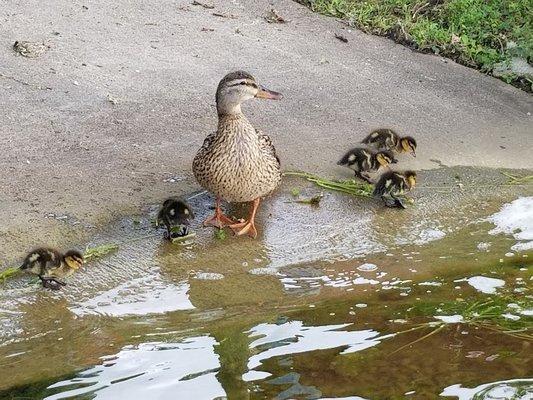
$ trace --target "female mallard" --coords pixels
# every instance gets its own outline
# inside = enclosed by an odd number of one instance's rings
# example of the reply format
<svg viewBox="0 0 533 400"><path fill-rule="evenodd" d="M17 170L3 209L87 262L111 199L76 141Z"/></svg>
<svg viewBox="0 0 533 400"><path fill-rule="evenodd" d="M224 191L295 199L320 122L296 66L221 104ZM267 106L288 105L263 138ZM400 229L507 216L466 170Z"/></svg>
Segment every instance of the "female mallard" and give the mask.
<svg viewBox="0 0 533 400"><path fill-rule="evenodd" d="M214 193L216 197L215 215L204 221L204 225L210 225L220 228L228 226L238 235L247 234L255 238L257 233L254 223L254 219L261 198L266 196L277 188L281 180L280 163L269 137L254 128L241 111L241 103L252 98L281 99L282 95L267 89L257 84L254 77L243 71L228 73L219 83L216 94L216 100L218 116L218 128L216 132L208 135L193 161L193 172L199 184L210 192ZM230 202L254 202L248 221L236 222L224 215L220 208L220 199Z"/></svg>

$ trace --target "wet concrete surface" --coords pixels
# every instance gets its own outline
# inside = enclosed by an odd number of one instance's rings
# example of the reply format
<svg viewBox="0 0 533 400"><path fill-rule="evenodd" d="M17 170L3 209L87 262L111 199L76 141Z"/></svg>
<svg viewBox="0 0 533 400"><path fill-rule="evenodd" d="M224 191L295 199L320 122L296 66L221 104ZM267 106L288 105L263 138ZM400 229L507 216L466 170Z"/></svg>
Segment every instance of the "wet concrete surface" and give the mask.
<svg viewBox="0 0 533 400"><path fill-rule="evenodd" d="M283 102L251 102L244 110L254 124L272 136L284 167L336 176L335 162L341 154L376 127L389 126L416 137L420 145L417 160L402 160L401 166L417 169L459 165L506 168L533 168L531 157L533 104L530 96L495 79L434 56L418 54L385 39L352 30L334 19L316 15L305 7L289 1L214 1L212 10L186 1L96 3L89 5L60 0L45 6L33 0L4 4L0 27L0 147L3 156L0 160L0 259L4 264L16 260L31 246L44 243L63 247L81 244L97 232L90 226L99 227L169 195L189 193L197 189L190 170L191 160L204 138L217 125L213 94L220 78L232 69L247 69L264 84L285 94ZM34 60L19 56L10 48L15 40L45 41L50 49ZM272 7L292 22L285 24L268 24L263 18ZM72 225L67 227L48 215L71 217ZM350 40L342 44L333 35L340 32Z"/></svg>
<svg viewBox="0 0 533 400"><path fill-rule="evenodd" d="M421 299L443 301L472 295L476 291L460 279L478 274L506 280L505 290L512 294L513 287L530 289L530 252L510 252L516 240L508 235L488 235L493 226L485 219L516 198L533 194L530 186L506 185L507 178L498 171L469 168L424 171L414 206L403 211L387 209L376 200L326 192L318 207L293 203L292 188L299 188L302 197L315 196L320 189L300 179L287 178L280 192L266 202L258 217L259 239L215 236L213 229L199 227L200 222L210 211L211 197L192 193L191 205L199 211L193 228L198 235L188 243L168 244L151 224L158 205L145 205L142 213L120 218L101 230L88 243L92 245L117 242L120 251L85 266L60 293L46 291L24 277L6 282L1 293L0 357L2 368L11 371L0 387L7 396L22 394L16 387L40 388L39 396L67 396L73 372L101 364L100 356L122 359L108 380L119 380L132 374L130 367L140 361L140 369L172 364L170 377L195 375L196 368L185 365L179 349L189 346L218 354L219 363L198 366L212 391L202 398L211 399L225 393L231 399L293 398L317 398L317 391L332 396L359 394L365 398L386 398L407 390L414 371L424 370L417 397L421 399L454 382L479 383L506 379L497 367L490 372L482 367L467 379L465 373L448 369L450 352L442 350L437 363L441 377L416 361L432 346L450 346L448 333L394 359L405 367L396 390L376 389L373 385L386 371L386 354L418 338L414 335L393 340L379 338L415 326L404 310ZM503 361L512 371L510 378L527 378L527 351L521 350L528 342L505 337L497 339L482 331L483 345L470 337L464 339L464 352L481 351L488 357L504 350L517 356ZM300 337L310 336L301 356L291 356L295 350L267 353L269 346L255 350L247 330L256 329L259 336L281 324L281 332L294 332L295 346L302 346ZM318 378L313 368L303 367L307 361L312 365L331 365L333 386ZM337 390L362 364L368 364L368 388L361 377L341 391ZM113 398L113 387L100 372L88 373L87 382L104 382L103 398ZM331 351L327 346L317 353L314 335L324 339L332 335ZM157 362L151 342L164 349L176 347L176 356L165 352ZM349 364L335 348L354 345L354 353ZM69 384L55 395L56 390L45 388L64 379ZM372 356L362 349L379 345L379 355ZM265 371L282 380L279 386L265 378ZM246 211L243 207L229 208L229 213L238 216ZM157 382L167 376L156 368L153 378ZM138 383L135 379L121 390L136 390ZM384 314L378 318L368 313L367 307ZM407 318L411 322L392 324L386 321ZM186 385L175 388L178 393L189 393ZM259 368L254 360L263 359L265 366ZM294 366L284 365L283 353ZM203 385L193 377L193 387ZM368 328L377 332L366 337ZM457 181L470 183L460 188ZM253 357L259 349L265 355ZM272 364L272 357L279 361L279 366Z"/></svg>

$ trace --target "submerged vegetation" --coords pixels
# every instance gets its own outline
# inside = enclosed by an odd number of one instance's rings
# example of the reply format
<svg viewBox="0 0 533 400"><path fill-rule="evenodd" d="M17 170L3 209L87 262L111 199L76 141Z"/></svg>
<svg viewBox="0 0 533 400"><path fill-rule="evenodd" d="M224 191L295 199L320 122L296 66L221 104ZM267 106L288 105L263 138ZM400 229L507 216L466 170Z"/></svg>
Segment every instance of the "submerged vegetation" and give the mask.
<svg viewBox="0 0 533 400"><path fill-rule="evenodd" d="M475 68L498 77L506 82L531 92L533 83L530 71L520 74L516 71L516 64L527 68L533 60L533 3L529 0L370 0L298 0L316 12L340 18L368 33L385 36L419 51L436 53L452 59L464 65Z"/></svg>
<svg viewBox="0 0 533 400"><path fill-rule="evenodd" d="M368 197L372 197L373 186L370 184L353 180L337 181L339 180L331 180L307 173L303 172L285 172L284 176L292 176L301 177L314 184L322 188L329 190L336 191L356 196ZM310 198L309 204L316 204L317 202Z"/></svg>
<svg viewBox="0 0 533 400"><path fill-rule="evenodd" d="M522 296L518 298L515 296L495 295L484 299L467 299L463 301L453 301L434 303L428 303L416 304L410 308L408 314L415 316L453 316L457 318L457 323L478 327L480 327L529 341L533 341L533 317L530 315L525 315L524 312L533 310L533 300L528 296ZM439 322L431 322L425 325L437 328L440 328L448 322L441 321Z"/></svg>
<svg viewBox="0 0 533 400"><path fill-rule="evenodd" d="M508 184L513 185L527 185L531 183L533 183L533 175L531 175L521 176L512 174L502 171L501 173L505 176L509 178Z"/></svg>

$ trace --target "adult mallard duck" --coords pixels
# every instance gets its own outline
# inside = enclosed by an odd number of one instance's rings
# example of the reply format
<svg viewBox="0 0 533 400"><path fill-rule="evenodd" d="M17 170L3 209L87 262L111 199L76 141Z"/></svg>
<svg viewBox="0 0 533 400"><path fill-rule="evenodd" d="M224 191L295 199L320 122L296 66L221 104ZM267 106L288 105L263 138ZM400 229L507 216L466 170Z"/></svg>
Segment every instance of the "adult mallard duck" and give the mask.
<svg viewBox="0 0 533 400"><path fill-rule="evenodd" d="M208 135L193 161L193 172L199 184L216 196L215 214L204 222L205 226L211 225L220 228L228 226L238 235L247 234L255 238L257 234L254 221L260 199L266 196L277 188L281 180L280 162L269 137L254 128L241 111L241 103L253 98L272 99L281 99L282 95L260 86L252 75L243 71L228 73L219 83L216 94L216 101L218 116L218 127L216 132ZM219 203L222 199L229 202L254 202L248 221L236 222L222 213Z"/></svg>

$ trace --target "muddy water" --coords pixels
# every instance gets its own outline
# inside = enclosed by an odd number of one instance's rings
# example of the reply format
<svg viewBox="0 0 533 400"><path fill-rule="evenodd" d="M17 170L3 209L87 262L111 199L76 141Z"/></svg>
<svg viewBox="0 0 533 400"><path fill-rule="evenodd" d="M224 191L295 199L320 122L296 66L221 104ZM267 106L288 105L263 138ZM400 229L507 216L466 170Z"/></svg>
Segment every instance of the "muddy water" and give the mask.
<svg viewBox="0 0 533 400"><path fill-rule="evenodd" d="M414 206L404 211L384 209L372 201L327 193L318 207L293 203L291 188L299 186L302 198L314 196L319 190L300 181L286 179L282 191L263 205L258 226L261 232L258 240L231 237L217 238L211 230L195 227L198 236L191 242L173 245L163 242L150 223L157 208L150 206L140 215L122 219L98 233L91 244L120 243L120 251L85 267L60 293L46 291L24 277L4 284L0 296L0 399L115 399L119 396L130 399L428 399L439 398L478 399L533 399L532 341L522 335L531 325L532 251L527 249L532 238L526 234L493 232L496 223L485 220L518 199L533 195L530 186L493 186L505 182L497 172L468 169L444 169L425 174ZM482 304L492 299L503 304L497 323L474 324L461 318L454 306ZM191 199L201 221L209 211L210 199L204 194ZM459 189L458 179L476 183ZM521 204L515 212L525 213L528 205ZM505 214L500 220L512 221L512 214ZM246 212L236 207L234 214ZM513 328L506 322L520 324Z"/></svg>

